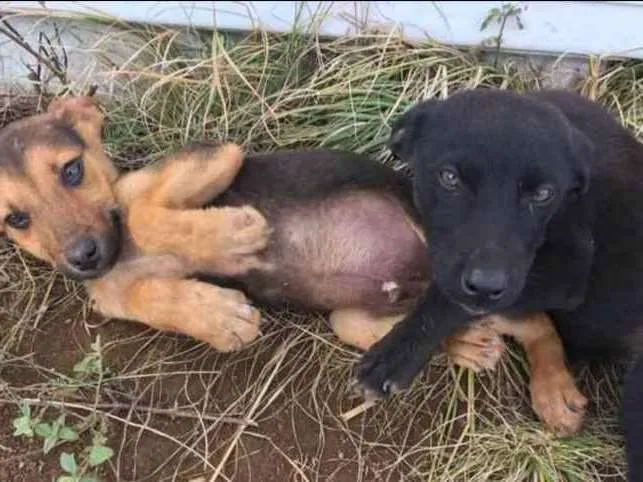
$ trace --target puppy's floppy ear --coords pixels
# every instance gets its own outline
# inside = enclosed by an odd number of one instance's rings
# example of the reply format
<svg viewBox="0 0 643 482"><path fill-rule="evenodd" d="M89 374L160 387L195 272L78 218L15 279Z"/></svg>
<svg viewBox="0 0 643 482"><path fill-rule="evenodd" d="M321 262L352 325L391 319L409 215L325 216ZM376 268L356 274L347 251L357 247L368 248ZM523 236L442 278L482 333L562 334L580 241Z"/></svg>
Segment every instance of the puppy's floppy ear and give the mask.
<svg viewBox="0 0 643 482"><path fill-rule="evenodd" d="M69 121L86 141L92 142L101 139L104 116L92 98L84 96L59 99L54 99L49 105L47 111L55 117Z"/></svg>
<svg viewBox="0 0 643 482"><path fill-rule="evenodd" d="M595 152L595 148L594 144L587 135L578 129L572 126L570 133L571 150L575 161L574 165L577 185L577 192L582 195L586 193L589 187L590 175L590 168Z"/></svg>
<svg viewBox="0 0 643 482"><path fill-rule="evenodd" d="M388 147L395 156L404 161L409 161L413 150L413 145L420 127L426 127L427 122L430 121L431 115L437 107L439 101L435 100L428 100L415 104L408 109L392 124L391 133L388 142Z"/></svg>

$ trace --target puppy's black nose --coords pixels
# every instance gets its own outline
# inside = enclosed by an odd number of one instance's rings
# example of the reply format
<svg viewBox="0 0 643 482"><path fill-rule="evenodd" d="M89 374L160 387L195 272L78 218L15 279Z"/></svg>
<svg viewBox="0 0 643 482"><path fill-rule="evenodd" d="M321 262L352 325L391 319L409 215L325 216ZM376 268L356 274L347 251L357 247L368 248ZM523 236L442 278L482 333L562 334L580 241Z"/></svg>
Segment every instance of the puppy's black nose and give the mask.
<svg viewBox="0 0 643 482"><path fill-rule="evenodd" d="M79 271L91 271L97 269L101 258L100 250L96 241L91 238L83 238L66 250L66 259L70 265Z"/></svg>
<svg viewBox="0 0 643 482"><path fill-rule="evenodd" d="M503 269L497 268L474 268L464 272L462 276L462 285L463 289L467 294L472 295L485 296L495 300L502 298L508 286L508 279L507 274Z"/></svg>

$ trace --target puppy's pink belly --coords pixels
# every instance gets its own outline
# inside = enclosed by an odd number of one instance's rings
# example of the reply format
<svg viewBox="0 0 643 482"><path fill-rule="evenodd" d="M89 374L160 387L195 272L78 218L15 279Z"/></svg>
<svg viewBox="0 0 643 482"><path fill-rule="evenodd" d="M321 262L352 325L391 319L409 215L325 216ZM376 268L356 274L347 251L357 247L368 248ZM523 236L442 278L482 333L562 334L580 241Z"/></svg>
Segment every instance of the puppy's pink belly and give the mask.
<svg viewBox="0 0 643 482"><path fill-rule="evenodd" d="M367 308L376 313L397 312L408 308L426 290L428 275L428 263L426 249L410 219L394 198L375 192L345 193L323 201L284 209L276 217L274 246L267 256L279 267L274 274L261 276L250 285L250 291L271 303L290 303L305 309L332 310L349 307Z"/></svg>

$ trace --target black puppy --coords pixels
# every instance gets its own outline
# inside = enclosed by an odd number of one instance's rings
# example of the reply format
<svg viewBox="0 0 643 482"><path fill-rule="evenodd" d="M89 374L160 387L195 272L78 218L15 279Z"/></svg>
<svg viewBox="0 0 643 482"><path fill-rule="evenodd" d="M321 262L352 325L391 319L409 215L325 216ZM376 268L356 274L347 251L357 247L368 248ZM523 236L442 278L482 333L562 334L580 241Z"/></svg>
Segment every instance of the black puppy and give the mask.
<svg viewBox="0 0 643 482"><path fill-rule="evenodd" d="M640 335L643 324L643 146L603 108L572 92L546 91L521 95L491 89L462 92L447 100L422 102L405 113L392 129L391 146L393 152L413 166L415 199L430 249L433 281L419 305L363 357L358 377L363 387L383 394L409 385L445 337L480 316L495 312L510 317L534 311L548 311L557 324L568 353L576 357L607 357L613 355L635 358L643 344ZM643 368L640 361L625 385L625 420L630 480L643 480L643 459L633 453L643 441Z"/></svg>

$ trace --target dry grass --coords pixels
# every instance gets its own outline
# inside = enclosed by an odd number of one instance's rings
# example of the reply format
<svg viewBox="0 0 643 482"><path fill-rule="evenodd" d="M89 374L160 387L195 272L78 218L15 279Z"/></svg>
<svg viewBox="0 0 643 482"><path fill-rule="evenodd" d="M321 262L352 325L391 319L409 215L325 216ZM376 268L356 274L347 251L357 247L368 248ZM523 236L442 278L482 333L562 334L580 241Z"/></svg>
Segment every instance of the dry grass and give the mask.
<svg viewBox="0 0 643 482"><path fill-rule="evenodd" d="M622 480L623 456L617 416L618 378L615 373L582 371L583 389L594 401L584 431L576 437L558 441L544 434L529 407L526 380L527 367L521 352L513 348L495 373L477 376L448 366L440 355L408 391L345 422L339 416L360 403L351 394L351 373L359 354L337 343L321 317L287 312L267 314L265 336L243 353L222 356L185 338L159 334L127 323L105 321L91 315L79 288L7 246L0 253L1 338L2 402L16 405L29 398L35 406L62 411L83 421L107 423L115 455L105 476L120 480L182 480L200 476L207 480L303 480L559 481ZM487 86L519 90L539 88L539 79L526 77L507 65L498 70L481 63L475 55L432 44L410 46L392 34L367 34L355 39L324 40L300 33L280 36L259 32L243 37L191 33L192 44L180 32L121 28L101 45L127 38L141 46L132 57L115 64L105 57L109 78L123 89L108 101L107 149L122 168L128 169L152 162L187 141L209 138L234 140L255 151L306 145L339 147L369 153L380 162L393 162L383 145L390 120L418 99L447 96L460 89ZM607 63L591 59L591 73L577 88L608 106L638 135L643 127L641 63ZM71 364L84 356L96 335L101 334L101 358L110 371L81 382L71 374Z"/></svg>

